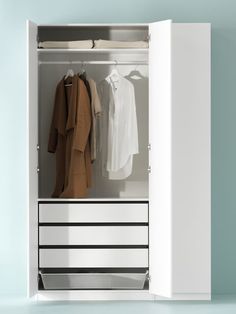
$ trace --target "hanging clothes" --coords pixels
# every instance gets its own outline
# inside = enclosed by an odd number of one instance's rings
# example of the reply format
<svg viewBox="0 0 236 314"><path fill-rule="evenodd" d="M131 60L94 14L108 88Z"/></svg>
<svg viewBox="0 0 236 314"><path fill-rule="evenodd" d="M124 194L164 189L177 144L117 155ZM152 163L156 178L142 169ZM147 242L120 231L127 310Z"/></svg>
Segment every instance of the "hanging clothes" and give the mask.
<svg viewBox="0 0 236 314"><path fill-rule="evenodd" d="M90 136L91 154L91 158L92 162L95 161L97 153L97 145L98 125L97 121L100 117L102 109L101 110L101 106L100 99L99 98L96 84L94 80L90 78L91 79L88 79L89 84L91 93L91 106L92 120L92 124Z"/></svg>
<svg viewBox="0 0 236 314"><path fill-rule="evenodd" d="M67 102L64 78L63 77L56 87L54 102L54 106L51 124L49 136L48 147L48 152L52 153L56 153L56 181L54 190L51 197L59 197L63 191L65 182L65 177L66 145L66 128L67 118L68 104ZM72 80L73 91L72 94L76 93L75 92L74 88L76 85L73 79Z"/></svg>
<svg viewBox="0 0 236 314"><path fill-rule="evenodd" d="M96 84L94 80L90 78L91 79L87 79L87 76L85 71L84 73L80 74L78 78L82 79L87 89L88 95L89 95L91 111L92 121L90 136L90 144L91 158L92 162L94 162L96 158L96 145L97 129L97 125L96 121L99 117L100 112L101 114L101 109L100 98L99 100Z"/></svg>
<svg viewBox="0 0 236 314"><path fill-rule="evenodd" d="M100 147L102 151L102 174L112 180L119 180L127 178L132 172L133 155L139 153L138 142L138 136L136 110L135 102L134 89L132 83L120 75L116 75L116 77L108 76L100 85L100 91L102 107L101 138L102 136Z"/></svg>
<svg viewBox="0 0 236 314"><path fill-rule="evenodd" d="M91 96L92 98L91 93L91 92L89 83L87 79L86 72L82 72L84 73L78 74L79 78L83 81L86 87L89 97L90 103L91 101Z"/></svg>
<svg viewBox="0 0 236 314"><path fill-rule="evenodd" d="M89 140L89 135L91 127L91 113L89 96L84 82L76 75L70 78L61 81L58 86L55 98L54 109L50 134L48 152L56 152L58 156L56 167L56 186L53 195L55 197L68 198L79 197L83 197L87 195L87 190L91 185L91 160ZM58 131L59 130L63 133L62 148L58 153L58 145L57 145L60 133Z"/></svg>

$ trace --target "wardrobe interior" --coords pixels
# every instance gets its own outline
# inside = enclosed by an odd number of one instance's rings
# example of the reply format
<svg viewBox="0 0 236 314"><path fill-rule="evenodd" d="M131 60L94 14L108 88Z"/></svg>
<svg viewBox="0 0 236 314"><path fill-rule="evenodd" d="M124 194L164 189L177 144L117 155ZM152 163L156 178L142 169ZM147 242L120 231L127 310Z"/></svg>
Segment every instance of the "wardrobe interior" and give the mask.
<svg viewBox="0 0 236 314"><path fill-rule="evenodd" d="M89 191L88 198L133 199L148 199L148 148L149 144L148 135L148 48L144 49L67 49L42 49L38 48L38 59L39 63L38 70L39 75L38 80L38 101L39 131L38 136L39 150L38 154L39 166L39 199L50 199L55 183L55 154L48 153L47 148L54 101L55 90L58 83L67 72L69 68L73 69L74 73L78 73L85 69L87 78L93 78L97 84L106 78L115 67L120 74L132 82L134 87L138 132L139 153L134 155L132 173L130 176L123 180L110 180L102 176L100 160L100 154L92 165L92 186ZM38 42L47 41L66 41L79 40L96 39L127 41L148 41L148 26L104 26L97 26L39 26L38 31ZM113 61L109 64L96 64L96 61ZM95 61L92 65L86 62ZM82 63L75 63L78 61Z"/></svg>

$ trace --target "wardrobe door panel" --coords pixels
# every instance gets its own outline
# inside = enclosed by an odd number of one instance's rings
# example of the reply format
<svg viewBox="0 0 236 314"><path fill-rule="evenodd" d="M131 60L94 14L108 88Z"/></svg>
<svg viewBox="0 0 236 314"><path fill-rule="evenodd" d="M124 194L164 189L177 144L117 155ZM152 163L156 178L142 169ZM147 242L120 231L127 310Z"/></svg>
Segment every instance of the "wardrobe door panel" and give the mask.
<svg viewBox="0 0 236 314"><path fill-rule="evenodd" d="M149 133L151 148L149 156L151 171L149 178L149 241L150 255L149 268L151 280L150 283L150 292L154 294L167 297L171 297L172 293L172 211L171 176L171 78L171 46L172 24L170 20L150 24L149 29L150 34L149 55Z"/></svg>
<svg viewBox="0 0 236 314"><path fill-rule="evenodd" d="M210 254L211 250L210 243L210 213L211 207L210 168L210 25L206 23L172 23L167 21L151 24L150 28L151 37L150 46L150 139L151 146L150 157L151 172L150 177L150 202L149 206L150 246L150 292L161 296L192 299L201 295L203 300L210 298L210 290L211 274L210 265L211 261Z"/></svg>
<svg viewBox="0 0 236 314"><path fill-rule="evenodd" d="M210 23L174 23L172 34L172 145L172 161L171 165L172 191L172 231L173 251L172 255L173 267L172 271L173 279L173 293L177 295L185 293L192 295L197 294L210 298L211 288L211 201L211 129L211 103L210 96L211 92L210 83L211 62L210 35Z"/></svg>
<svg viewBox="0 0 236 314"><path fill-rule="evenodd" d="M38 138L37 134L38 126L38 70L37 47L37 25L27 20L27 135L27 198L28 220L28 296L31 297L37 292L38 264L38 230L37 232L38 224L38 206L37 202L38 194L38 185L37 168L38 164L37 149L37 144Z"/></svg>
<svg viewBox="0 0 236 314"><path fill-rule="evenodd" d="M137 268L148 267L148 249L40 249L40 267L45 268L55 267L58 268L74 267L75 268L96 268L125 267L127 268L132 267Z"/></svg>

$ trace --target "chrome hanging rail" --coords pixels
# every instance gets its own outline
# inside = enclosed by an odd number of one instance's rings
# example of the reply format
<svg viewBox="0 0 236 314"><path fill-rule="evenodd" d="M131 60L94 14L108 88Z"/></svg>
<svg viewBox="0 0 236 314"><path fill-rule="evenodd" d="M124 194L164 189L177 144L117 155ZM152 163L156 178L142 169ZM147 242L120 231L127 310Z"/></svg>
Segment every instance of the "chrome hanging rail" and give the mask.
<svg viewBox="0 0 236 314"><path fill-rule="evenodd" d="M112 61L110 60L100 61L96 60L98 61L39 61L39 65L45 65L43 64L54 65L72 65L77 64L86 65L90 64L99 65L148 65L148 61Z"/></svg>

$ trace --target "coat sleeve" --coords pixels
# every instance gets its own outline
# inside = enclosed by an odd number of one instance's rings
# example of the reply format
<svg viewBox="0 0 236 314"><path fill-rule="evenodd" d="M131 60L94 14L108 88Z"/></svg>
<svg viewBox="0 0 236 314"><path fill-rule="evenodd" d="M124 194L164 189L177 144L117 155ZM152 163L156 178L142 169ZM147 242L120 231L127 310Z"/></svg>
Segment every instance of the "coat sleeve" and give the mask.
<svg viewBox="0 0 236 314"><path fill-rule="evenodd" d="M58 131L56 126L57 124L57 102L59 89L57 85L56 94L55 92L54 107L53 112L50 129L49 133L48 146L48 152L53 153L55 153L57 147L58 135Z"/></svg>
<svg viewBox="0 0 236 314"><path fill-rule="evenodd" d="M80 84L79 91L77 116L76 122L75 133L74 143L73 148L78 150L82 152L84 152L86 145L89 140L89 136L91 128L91 109L89 97L88 93L85 86L83 82L79 81L78 84Z"/></svg>

